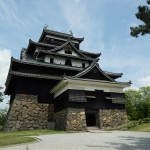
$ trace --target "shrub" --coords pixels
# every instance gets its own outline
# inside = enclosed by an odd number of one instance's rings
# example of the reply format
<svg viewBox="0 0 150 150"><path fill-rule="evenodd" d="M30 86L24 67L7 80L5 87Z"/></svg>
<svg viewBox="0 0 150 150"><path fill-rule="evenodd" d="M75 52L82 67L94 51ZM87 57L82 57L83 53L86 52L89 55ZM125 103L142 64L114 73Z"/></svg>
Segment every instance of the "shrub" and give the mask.
<svg viewBox="0 0 150 150"><path fill-rule="evenodd" d="M139 119L138 122L140 125L142 123L142 119Z"/></svg>
<svg viewBox="0 0 150 150"><path fill-rule="evenodd" d="M131 119L131 117L129 116L127 116L130 121Z"/></svg>
<svg viewBox="0 0 150 150"><path fill-rule="evenodd" d="M150 122L150 118L145 118L142 120L146 123Z"/></svg>

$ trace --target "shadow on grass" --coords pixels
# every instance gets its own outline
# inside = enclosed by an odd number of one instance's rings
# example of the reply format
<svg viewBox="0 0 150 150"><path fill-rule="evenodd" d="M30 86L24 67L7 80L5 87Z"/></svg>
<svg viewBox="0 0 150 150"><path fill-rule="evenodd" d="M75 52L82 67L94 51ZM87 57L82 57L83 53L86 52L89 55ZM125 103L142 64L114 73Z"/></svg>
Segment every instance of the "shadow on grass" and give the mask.
<svg viewBox="0 0 150 150"><path fill-rule="evenodd" d="M93 147L97 148L95 147L99 148L97 147L102 148L114 149L123 150L149 150L150 148L150 138L146 137L141 137L139 138L138 136L138 138L130 136L121 136L117 137L120 139L117 143L115 142L104 142L103 145L95 146L97 145L85 145L88 147L95 148ZM124 142L119 141L121 140Z"/></svg>

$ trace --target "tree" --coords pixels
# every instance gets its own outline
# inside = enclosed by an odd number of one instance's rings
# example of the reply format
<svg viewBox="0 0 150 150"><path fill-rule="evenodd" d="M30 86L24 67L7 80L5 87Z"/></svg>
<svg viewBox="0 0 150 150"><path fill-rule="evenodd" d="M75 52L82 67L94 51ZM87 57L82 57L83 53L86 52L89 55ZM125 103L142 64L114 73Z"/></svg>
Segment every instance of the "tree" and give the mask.
<svg viewBox="0 0 150 150"><path fill-rule="evenodd" d="M131 117L131 119L137 119L138 118L137 109L138 104L141 98L141 93L139 91L133 90L126 90L125 93L126 103L126 107L127 115Z"/></svg>
<svg viewBox="0 0 150 150"><path fill-rule="evenodd" d="M2 99L3 94L4 93L0 91L0 102L3 102L3 97ZM0 86L0 90L4 88Z"/></svg>
<svg viewBox="0 0 150 150"><path fill-rule="evenodd" d="M8 109L6 108L4 109L0 109L0 126L2 126L4 122L5 118L7 114Z"/></svg>
<svg viewBox="0 0 150 150"><path fill-rule="evenodd" d="M126 103L126 107L127 115L128 115L133 119L138 120L136 119L150 118L150 86L146 86L148 87L143 87L139 88L138 92L137 90L127 90L125 91Z"/></svg>
<svg viewBox="0 0 150 150"><path fill-rule="evenodd" d="M144 24L137 26L139 27L130 27L131 31L130 35L137 38L139 34L143 35L148 34L150 34L150 8L147 6L138 6L138 13L135 14L136 18L142 21L143 23ZM147 0L147 4L150 4L150 0Z"/></svg>

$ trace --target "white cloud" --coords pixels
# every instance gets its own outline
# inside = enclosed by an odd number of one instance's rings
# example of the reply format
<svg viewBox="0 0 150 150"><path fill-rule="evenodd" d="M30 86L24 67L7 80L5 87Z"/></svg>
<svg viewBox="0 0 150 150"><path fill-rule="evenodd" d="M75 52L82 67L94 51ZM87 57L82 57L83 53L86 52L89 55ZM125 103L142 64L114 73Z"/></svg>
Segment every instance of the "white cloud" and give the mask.
<svg viewBox="0 0 150 150"><path fill-rule="evenodd" d="M150 86L150 76L147 76L147 77L139 79L138 80L139 85L144 86Z"/></svg>
<svg viewBox="0 0 150 150"><path fill-rule="evenodd" d="M10 64L11 51L4 48L0 48L0 84L3 88L4 87L3 91L2 89L3 92L5 88L5 87L4 85L6 81L7 76ZM4 100L1 104L0 102L0 108L4 108L7 107L6 103L9 99L9 98L8 96L4 96Z"/></svg>
<svg viewBox="0 0 150 150"><path fill-rule="evenodd" d="M10 64L11 51L4 48L0 48L0 85L4 86L4 82L5 83L8 72L8 71Z"/></svg>
<svg viewBox="0 0 150 150"><path fill-rule="evenodd" d="M124 91L131 89L133 90L137 90L138 92L139 88L133 85L131 85L131 86L124 89Z"/></svg>

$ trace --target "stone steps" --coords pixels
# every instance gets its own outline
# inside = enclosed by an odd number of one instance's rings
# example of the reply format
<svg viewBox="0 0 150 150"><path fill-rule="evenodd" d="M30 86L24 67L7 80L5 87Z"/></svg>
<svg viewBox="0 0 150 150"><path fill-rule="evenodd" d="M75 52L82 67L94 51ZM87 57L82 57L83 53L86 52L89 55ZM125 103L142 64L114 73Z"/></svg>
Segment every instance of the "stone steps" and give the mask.
<svg viewBox="0 0 150 150"><path fill-rule="evenodd" d="M96 126L91 126L87 127L87 130L100 130L100 128Z"/></svg>
<svg viewBox="0 0 150 150"><path fill-rule="evenodd" d="M106 131L102 130L98 127L97 126L93 126L91 127L87 127L87 132L94 133L112 133L110 131Z"/></svg>

